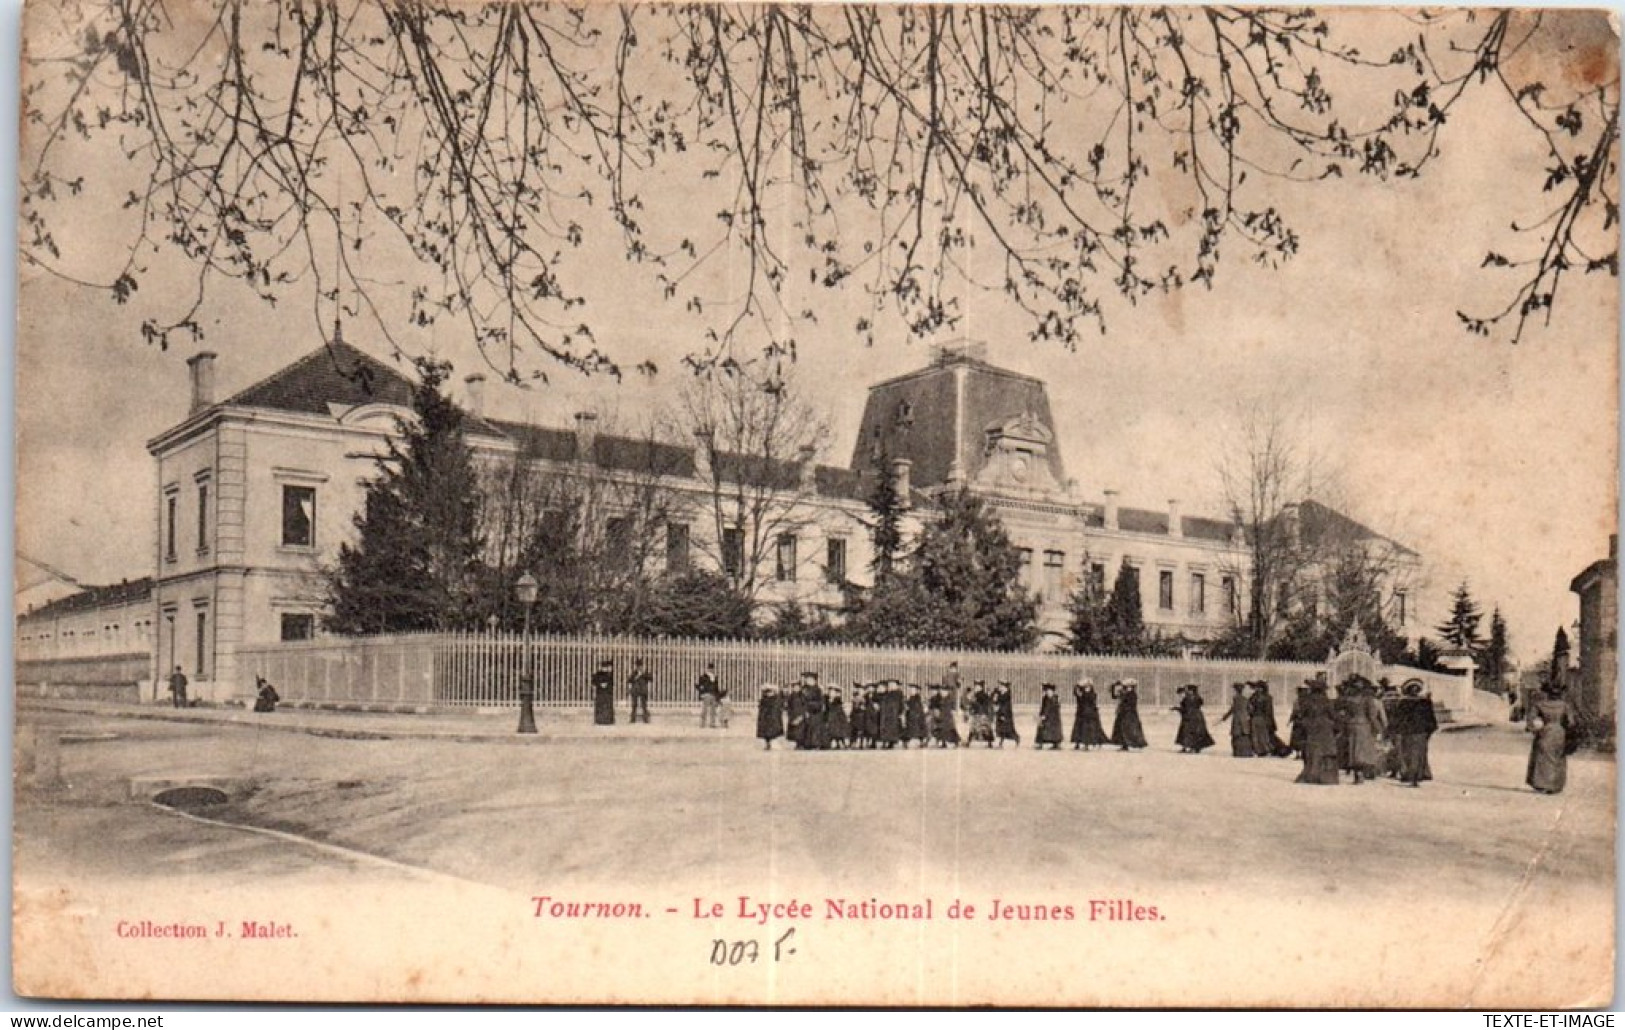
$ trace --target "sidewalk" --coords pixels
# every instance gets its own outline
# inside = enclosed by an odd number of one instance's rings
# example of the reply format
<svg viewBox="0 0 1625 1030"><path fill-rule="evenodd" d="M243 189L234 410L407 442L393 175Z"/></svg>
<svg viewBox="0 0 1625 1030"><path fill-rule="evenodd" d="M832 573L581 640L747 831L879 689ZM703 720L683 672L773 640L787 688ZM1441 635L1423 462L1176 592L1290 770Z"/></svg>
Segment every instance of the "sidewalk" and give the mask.
<svg viewBox="0 0 1625 1030"><path fill-rule="evenodd" d="M254 730L301 733L344 739L367 740L416 739L467 742L524 744L571 743L755 742L755 711L736 707L728 729L701 729L697 705L692 711L679 708L653 711L650 723L628 724L623 710L616 711L617 722L611 726L594 726L590 708L539 708L536 713L537 735L517 734L518 710L437 710L422 714L348 711L285 706L272 713L256 713L239 706L174 708L164 704L17 698L18 710L50 711L103 717L233 726ZM1036 718L1036 706L1016 706L1017 723L1026 739ZM1165 712L1146 712L1143 721L1158 733L1176 721ZM1463 721L1440 725L1441 733L1493 727L1484 721ZM1063 733L1070 724L1070 712L1063 716Z"/></svg>
<svg viewBox="0 0 1625 1030"><path fill-rule="evenodd" d="M650 723L629 724L620 710L613 726L594 726L591 709L537 709L537 735L517 734L518 708L505 711L437 711L427 714L350 712L285 706L272 713L256 713L240 706L180 708L157 704L129 704L93 701L17 698L18 711L49 711L99 717L232 726L248 729L362 740L419 739L464 742L539 744L554 742L630 743L753 741L756 713L743 714L736 709L728 729L701 729L697 705L692 712L679 709L652 712Z"/></svg>

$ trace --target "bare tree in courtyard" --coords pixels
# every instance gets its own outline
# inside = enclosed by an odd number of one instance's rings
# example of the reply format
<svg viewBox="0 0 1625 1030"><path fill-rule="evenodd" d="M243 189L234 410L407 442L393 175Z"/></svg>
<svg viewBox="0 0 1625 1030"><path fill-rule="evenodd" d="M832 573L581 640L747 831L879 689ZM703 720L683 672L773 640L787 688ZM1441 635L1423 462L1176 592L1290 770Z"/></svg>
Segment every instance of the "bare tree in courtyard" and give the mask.
<svg viewBox="0 0 1625 1030"><path fill-rule="evenodd" d="M767 582L794 581L815 570L804 537L812 522L817 460L826 448L831 434L825 421L799 396L788 363L761 361L741 365L731 362L702 369L686 384L669 419L672 435L685 435L694 442L697 470L704 489L697 503L710 530L708 540L695 542L705 549L740 597L754 606Z"/></svg>
<svg viewBox="0 0 1625 1030"><path fill-rule="evenodd" d="M701 360L717 360L749 325L773 354L791 354L828 291L866 290L873 309L843 331L935 333L961 318L965 293L985 289L1022 311L1028 335L1072 346L1108 314L1162 293L1215 281L1223 259L1278 265L1301 244L1281 202L1299 185L1360 174L1385 179L1424 175L1445 144L1499 149L1504 139L1451 134L1453 116L1470 95L1491 92L1545 156L1484 275L1504 273L1505 307L1460 313L1467 330L1519 338L1553 307L1569 274L1616 271L1618 85L1612 31L1603 12L1338 12L1262 8L691 5L385 4L365 0L195 1L88 0L28 7L22 186L22 261L143 307L142 334L161 345L204 334L200 311L209 292L233 280L269 304L301 303L322 335L348 316L407 353L423 353L436 322L451 320L512 380L543 377L551 362L621 374L621 356L592 336L585 281L610 258L622 257L710 330ZM72 231L85 210L98 216L96 233Z"/></svg>

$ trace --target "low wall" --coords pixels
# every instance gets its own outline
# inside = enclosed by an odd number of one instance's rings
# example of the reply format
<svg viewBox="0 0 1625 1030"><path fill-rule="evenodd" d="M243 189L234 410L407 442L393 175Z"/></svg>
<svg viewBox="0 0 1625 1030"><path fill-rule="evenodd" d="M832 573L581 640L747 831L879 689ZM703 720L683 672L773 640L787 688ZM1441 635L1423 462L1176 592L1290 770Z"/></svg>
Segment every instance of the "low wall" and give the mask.
<svg viewBox="0 0 1625 1030"><path fill-rule="evenodd" d="M424 634L386 637L339 638L248 646L237 649L241 696L251 696L254 675L265 676L287 701L388 706L493 707L515 705L527 669L535 678L538 706L572 707L592 704L591 675L603 658L613 660L616 702L626 702L626 682L636 658L644 661L652 676L650 705L660 707L693 706L695 681L710 662L736 706L754 704L762 682L795 683L803 670L816 671L824 684L843 686L891 677L924 685L941 681L950 661L959 660L962 684L1009 679L1017 704L1036 704L1044 682L1054 682L1068 698L1071 684L1088 676L1103 693L1114 680L1136 678L1144 705L1173 705L1178 686L1197 683L1210 705L1224 703L1233 681L1268 681L1279 703L1289 704L1298 686L1327 667L1313 663L927 650L761 642L579 637ZM1429 682L1439 700L1454 707L1456 678L1397 668L1378 670L1396 683L1415 675Z"/></svg>

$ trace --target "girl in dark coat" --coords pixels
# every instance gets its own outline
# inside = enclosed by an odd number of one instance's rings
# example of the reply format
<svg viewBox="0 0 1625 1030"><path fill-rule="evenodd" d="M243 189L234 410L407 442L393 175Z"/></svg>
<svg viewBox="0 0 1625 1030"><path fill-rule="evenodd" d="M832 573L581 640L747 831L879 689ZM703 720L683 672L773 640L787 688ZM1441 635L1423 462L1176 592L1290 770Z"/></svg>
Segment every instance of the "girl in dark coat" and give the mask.
<svg viewBox="0 0 1625 1030"><path fill-rule="evenodd" d="M805 702L805 712L802 737L798 746L805 749L826 750L829 746L828 727L826 719L826 705L823 692L814 683L803 688L803 695Z"/></svg>
<svg viewBox="0 0 1625 1030"><path fill-rule="evenodd" d="M1181 688L1181 699L1176 709L1180 714L1180 722L1175 741L1183 753L1198 753L1215 743L1210 734L1202 711L1203 703L1197 685L1191 684Z"/></svg>
<svg viewBox="0 0 1625 1030"><path fill-rule="evenodd" d="M871 691L860 682L853 682L853 698L849 714L850 730L850 745L855 748L873 747Z"/></svg>
<svg viewBox="0 0 1625 1030"><path fill-rule="evenodd" d="M828 747L844 749L850 745L851 727L850 721L844 709L842 695L839 688L832 688L826 696L825 705L825 719Z"/></svg>
<svg viewBox="0 0 1625 1030"><path fill-rule="evenodd" d="M876 738L882 747L890 750L901 740L906 745L907 739L904 735L904 699L900 684L892 680L881 685L878 702Z"/></svg>
<svg viewBox="0 0 1625 1030"><path fill-rule="evenodd" d="M959 747L960 740L952 708L952 701L942 685L934 685L928 705L930 717L931 735L938 747Z"/></svg>
<svg viewBox="0 0 1625 1030"><path fill-rule="evenodd" d="M596 725L611 725L615 724L614 707L614 682L611 661L606 659L600 662L599 668L591 678L594 695L594 721Z"/></svg>
<svg viewBox="0 0 1625 1030"><path fill-rule="evenodd" d="M787 740L799 748L804 746L806 719L806 701L804 691L799 687L789 687L786 702L788 715L786 736Z"/></svg>
<svg viewBox="0 0 1625 1030"><path fill-rule="evenodd" d="M1232 686L1233 692L1229 708L1220 721L1229 720L1232 750L1233 756L1238 758L1253 757L1249 700L1244 692L1245 684L1235 682Z"/></svg>
<svg viewBox="0 0 1625 1030"><path fill-rule="evenodd" d="M917 684L910 684L904 708L904 718L901 738L905 749L911 740L918 740L923 748L929 744L929 723L924 699Z"/></svg>
<svg viewBox="0 0 1625 1030"><path fill-rule="evenodd" d="M993 698L986 688L984 681L976 680L970 695L970 725L967 744L983 741L991 748L994 743L994 707Z"/></svg>
<svg viewBox="0 0 1625 1030"><path fill-rule="evenodd" d="M1117 702L1113 729L1109 740L1123 750L1145 748L1147 743L1138 713L1137 683L1132 678L1112 685L1110 693Z"/></svg>
<svg viewBox="0 0 1625 1030"><path fill-rule="evenodd" d="M1019 747L1020 738L1015 725L1013 714L1013 695L1008 681L1000 681L993 693L996 745L1001 748L1006 740L1012 741Z"/></svg>
<svg viewBox="0 0 1625 1030"><path fill-rule="evenodd" d="M1035 741L1035 748L1041 748L1047 744L1054 750L1058 750L1062 741L1062 729L1061 708L1055 685L1051 683L1044 683L1042 687L1043 691L1040 702L1039 721Z"/></svg>
<svg viewBox="0 0 1625 1030"><path fill-rule="evenodd" d="M783 700L774 684L768 683L762 686L758 706L757 729L756 734L758 738L764 740L764 749L770 749L772 741L784 735L784 711Z"/></svg>
<svg viewBox="0 0 1625 1030"><path fill-rule="evenodd" d="M1295 782L1310 784L1335 785L1339 783L1339 773L1335 719L1332 701L1327 697L1323 686L1312 685L1300 708L1300 720L1303 730L1303 768Z"/></svg>
<svg viewBox="0 0 1625 1030"><path fill-rule="evenodd" d="M1093 682L1087 679L1074 686L1075 714L1070 737L1075 749L1099 746L1107 743L1107 737L1100 717L1096 692Z"/></svg>

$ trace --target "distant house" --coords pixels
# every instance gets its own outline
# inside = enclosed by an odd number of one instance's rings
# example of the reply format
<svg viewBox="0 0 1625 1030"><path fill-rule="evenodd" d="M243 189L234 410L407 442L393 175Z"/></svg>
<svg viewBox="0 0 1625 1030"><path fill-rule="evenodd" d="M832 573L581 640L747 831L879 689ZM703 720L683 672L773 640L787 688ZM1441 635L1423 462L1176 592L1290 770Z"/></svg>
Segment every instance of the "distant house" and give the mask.
<svg viewBox="0 0 1625 1030"><path fill-rule="evenodd" d="M1612 720L1617 709L1616 687L1618 674L1617 649L1617 534L1610 535L1608 556L1593 563L1572 580L1569 589L1579 596L1580 610L1578 693L1574 699L1581 711L1604 720Z"/></svg>

